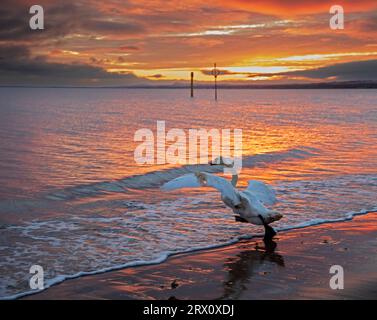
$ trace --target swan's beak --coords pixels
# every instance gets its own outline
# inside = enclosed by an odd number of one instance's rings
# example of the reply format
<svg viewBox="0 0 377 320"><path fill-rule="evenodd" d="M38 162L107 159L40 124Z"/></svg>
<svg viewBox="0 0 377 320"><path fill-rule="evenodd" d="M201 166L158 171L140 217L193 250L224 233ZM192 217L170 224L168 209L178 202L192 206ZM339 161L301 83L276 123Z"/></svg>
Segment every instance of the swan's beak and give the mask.
<svg viewBox="0 0 377 320"><path fill-rule="evenodd" d="M233 163L229 164L225 163L218 163L215 161L209 161L208 164L212 166L223 166L232 168L233 167Z"/></svg>

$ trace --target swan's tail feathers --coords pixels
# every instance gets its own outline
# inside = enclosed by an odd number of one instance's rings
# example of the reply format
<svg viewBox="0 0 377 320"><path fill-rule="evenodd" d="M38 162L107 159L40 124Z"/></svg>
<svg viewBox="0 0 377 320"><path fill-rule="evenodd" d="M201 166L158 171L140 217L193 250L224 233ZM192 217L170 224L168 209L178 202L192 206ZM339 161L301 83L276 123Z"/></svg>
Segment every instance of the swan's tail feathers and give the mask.
<svg viewBox="0 0 377 320"><path fill-rule="evenodd" d="M264 183L260 181L254 180L250 180L248 184L247 191L251 192L258 200L262 202L266 205L273 205L277 202L275 192L271 187Z"/></svg>
<svg viewBox="0 0 377 320"><path fill-rule="evenodd" d="M268 215L264 217L265 222L268 224L269 224L273 222L278 221L282 218L283 218L283 214L280 213L280 212L273 210L269 210Z"/></svg>
<svg viewBox="0 0 377 320"><path fill-rule="evenodd" d="M190 188L203 186L202 185L196 174L187 174L182 176L181 176L170 181L164 184L161 188L162 190L167 191L179 189L184 188Z"/></svg>

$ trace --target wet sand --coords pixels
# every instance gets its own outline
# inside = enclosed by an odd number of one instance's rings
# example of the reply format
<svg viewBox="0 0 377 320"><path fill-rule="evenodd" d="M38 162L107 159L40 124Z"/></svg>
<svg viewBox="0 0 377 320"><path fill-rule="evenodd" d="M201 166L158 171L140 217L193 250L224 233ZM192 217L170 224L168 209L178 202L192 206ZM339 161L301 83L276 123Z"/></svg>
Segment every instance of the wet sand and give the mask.
<svg viewBox="0 0 377 320"><path fill-rule="evenodd" d="M331 223L279 233L273 242L265 244L260 238L242 241L230 246L187 254L172 256L162 264L149 266L133 267L92 276L88 276L66 281L37 294L25 297L24 299L173 299L377 299L377 213L371 213L356 217L351 221ZM329 270L332 265L341 265L344 269L344 290L330 290L329 282L331 275Z"/></svg>

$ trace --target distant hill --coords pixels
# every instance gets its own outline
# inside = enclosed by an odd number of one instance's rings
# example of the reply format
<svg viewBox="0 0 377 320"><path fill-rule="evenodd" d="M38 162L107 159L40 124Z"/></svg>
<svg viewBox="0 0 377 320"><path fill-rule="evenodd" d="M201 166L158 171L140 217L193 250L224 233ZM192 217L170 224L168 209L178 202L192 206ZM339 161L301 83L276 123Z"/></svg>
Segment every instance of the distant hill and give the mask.
<svg viewBox="0 0 377 320"><path fill-rule="evenodd" d="M336 82L308 83L273 84L254 84L246 83L248 84L236 83L218 83L218 88L221 89L377 89L377 81L340 81ZM189 82L175 82L177 83L151 84L140 84L125 86L52 86L28 86L24 85L16 86L0 86L1 87L17 87L40 88L104 88L133 89L178 89L189 88ZM213 89L213 83L202 83L195 83L195 89Z"/></svg>
<svg viewBox="0 0 377 320"><path fill-rule="evenodd" d="M377 89L377 81L340 81L338 82L307 83L274 84L249 84L251 83L244 84L236 83L238 84L224 83L218 83L218 88L221 89ZM190 86L185 83L179 83L171 85L163 85L141 86L147 88L187 88ZM214 84L210 83L198 83L195 85L195 89L212 89Z"/></svg>

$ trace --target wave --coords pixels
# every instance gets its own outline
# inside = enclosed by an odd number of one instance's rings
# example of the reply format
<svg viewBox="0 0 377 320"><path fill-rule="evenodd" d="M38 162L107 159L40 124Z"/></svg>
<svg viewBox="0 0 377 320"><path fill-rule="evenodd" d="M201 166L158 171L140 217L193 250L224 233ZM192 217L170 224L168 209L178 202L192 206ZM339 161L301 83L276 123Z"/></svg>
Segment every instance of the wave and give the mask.
<svg viewBox="0 0 377 320"><path fill-rule="evenodd" d="M219 244L190 248L185 250L175 251L170 251L162 252L158 258L149 261L139 260L104 268L91 271L83 271L70 275L60 275L46 281L44 288L40 290L26 291L10 296L0 297L0 300L10 300L17 299L22 297L39 293L53 286L68 280L79 278L84 276L95 275L131 267L162 264L162 263L172 256L187 253L191 253L211 249L225 247L236 243L242 240L255 238L264 236L258 232L257 234L237 237L227 242ZM377 211L377 206L370 209L364 209L357 212L349 212L344 215L344 217L331 219L314 219L294 225L275 229L279 232L300 229L323 224L340 222L352 220L356 216L371 213Z"/></svg>
<svg viewBox="0 0 377 320"><path fill-rule="evenodd" d="M182 175L199 171L203 171L211 173L220 173L224 169L220 166L211 166L207 164L199 164L197 165L186 165L179 167L156 171L140 175L136 175L113 181L106 181L89 184L80 185L67 188L49 193L44 196L47 200L73 200L79 198L94 196L98 196L107 193L123 193L130 189L141 189L157 187L170 180ZM278 162L290 160L303 159L314 156L318 153L318 149L307 147L301 147L280 151L270 152L242 157L242 167L249 168L271 164Z"/></svg>

